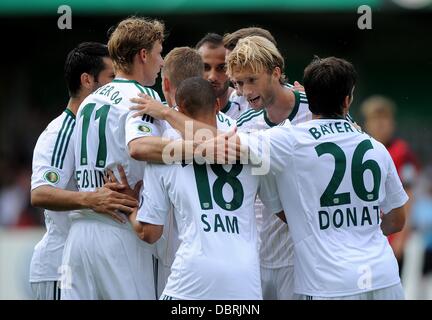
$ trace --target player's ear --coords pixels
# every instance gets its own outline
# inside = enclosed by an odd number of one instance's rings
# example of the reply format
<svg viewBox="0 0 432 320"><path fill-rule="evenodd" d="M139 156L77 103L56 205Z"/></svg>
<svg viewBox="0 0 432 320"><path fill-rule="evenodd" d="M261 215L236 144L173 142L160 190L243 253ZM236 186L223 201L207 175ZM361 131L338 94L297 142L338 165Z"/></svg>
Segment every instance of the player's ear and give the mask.
<svg viewBox="0 0 432 320"><path fill-rule="evenodd" d="M169 92L170 90L170 83L167 77L163 77L162 86L162 90L165 92Z"/></svg>
<svg viewBox="0 0 432 320"><path fill-rule="evenodd" d="M94 82L94 80L93 76L87 73L82 73L80 77L81 85L81 87L86 89L88 90L92 90Z"/></svg>
<svg viewBox="0 0 432 320"><path fill-rule="evenodd" d="M275 67L273 70L272 75L278 82L281 76L281 69L279 67Z"/></svg>
<svg viewBox="0 0 432 320"><path fill-rule="evenodd" d="M142 62L146 62L147 54L147 53L146 49L140 49L138 53L137 53L139 57Z"/></svg>
<svg viewBox="0 0 432 320"><path fill-rule="evenodd" d="M352 101L352 96L345 96L344 100L343 101L342 110L344 114L348 113L348 111Z"/></svg>

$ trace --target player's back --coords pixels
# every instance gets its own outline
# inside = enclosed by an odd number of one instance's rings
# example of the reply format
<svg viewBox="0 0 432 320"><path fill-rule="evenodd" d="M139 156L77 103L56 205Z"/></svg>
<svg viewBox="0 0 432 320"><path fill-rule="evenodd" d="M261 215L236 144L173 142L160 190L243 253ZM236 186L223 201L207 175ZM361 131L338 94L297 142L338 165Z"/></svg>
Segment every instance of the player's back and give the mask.
<svg viewBox="0 0 432 320"><path fill-rule="evenodd" d="M149 164L145 173L146 184L160 183L160 189L153 186L144 191L144 203L147 211L164 211L172 204L181 242L175 258L164 294L182 299L261 299L261 291L258 254L256 243L257 233L253 206L258 185L258 176L252 176L250 166L239 164L222 166L192 163L188 164L165 165ZM149 223L161 224L160 220L156 221L150 218Z"/></svg>
<svg viewBox="0 0 432 320"><path fill-rule="evenodd" d="M131 80L115 79L110 83L101 87L86 98L80 106L77 115L77 128L75 144L75 158L76 170L75 175L80 191L93 191L97 188L102 187L104 183L104 170L110 169L117 173L117 165L122 165L126 173L129 185L134 186L143 176L144 164L130 157L127 143L134 138L151 133L155 120L147 116L133 120L129 109L131 105L130 98L135 97L139 92L144 92L154 97L159 98L153 90L143 87L138 82ZM100 215L96 217L112 222L111 219Z"/></svg>
<svg viewBox="0 0 432 320"><path fill-rule="evenodd" d="M381 288L399 283L397 264L392 251L380 228L380 210L387 212L391 209L403 205L406 200L401 193L398 198L394 193L403 190L394 175L394 166L384 146L366 134L358 131L351 123L342 119L313 120L296 126L277 127L271 130L271 154L272 167L275 173L280 197L284 207L290 209L285 213L292 232L295 248L296 292L308 295L331 296L348 295Z"/></svg>
<svg viewBox="0 0 432 320"><path fill-rule="evenodd" d="M69 267L74 276L70 288L62 289L62 299L155 299L152 254L155 248L139 240L129 222L119 223L107 215L97 213L89 209L84 209L72 215L72 224L63 254L63 264ZM127 144L129 140L140 136L139 132L147 136L152 130L153 120L146 116L142 118L131 118L131 113L128 108L132 103L128 100L144 90L151 95L152 91L141 86L135 81L115 79L113 82L101 87L86 98L80 106L77 115L75 150L75 175L78 185L79 191L88 192L104 186L104 170L110 169L117 173L117 164L124 167L129 185L133 187L144 176L143 164L133 159L129 155Z"/></svg>

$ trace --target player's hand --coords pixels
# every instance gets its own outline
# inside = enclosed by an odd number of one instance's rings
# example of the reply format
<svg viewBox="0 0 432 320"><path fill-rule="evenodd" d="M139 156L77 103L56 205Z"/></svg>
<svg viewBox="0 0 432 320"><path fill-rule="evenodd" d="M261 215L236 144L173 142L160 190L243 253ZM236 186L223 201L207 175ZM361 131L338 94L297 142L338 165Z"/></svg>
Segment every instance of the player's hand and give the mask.
<svg viewBox="0 0 432 320"><path fill-rule="evenodd" d="M240 143L237 135L236 134L236 127L235 129L225 133L219 135L212 139L203 142L198 144L195 149L195 157L200 160L204 159L206 163L213 164L211 163L224 164L235 164L240 157Z"/></svg>
<svg viewBox="0 0 432 320"><path fill-rule="evenodd" d="M93 211L111 216L114 220L120 223L126 223L125 219L122 215L117 212L117 210L130 214L134 208L138 206L138 201L134 198L126 194L121 193L117 191L124 190L124 186L120 185L116 183L108 183L94 192L90 192L86 194L87 203L87 207L91 208Z"/></svg>
<svg viewBox="0 0 432 320"><path fill-rule="evenodd" d="M133 110L137 110L137 112L133 114L133 117L137 117L142 116L146 114L156 119L164 120L166 114L171 108L167 107L157 100L152 98L148 95L141 93L138 94L139 97L131 98L130 101L136 104L128 109Z"/></svg>
<svg viewBox="0 0 432 320"><path fill-rule="evenodd" d="M140 190L143 184L142 180L136 183L135 187L132 189L129 184L124 169L120 164L117 167L120 177L120 183L116 178L112 170L108 169L104 178L105 182L105 185L113 186L117 191L134 198L134 199L139 200Z"/></svg>
<svg viewBox="0 0 432 320"><path fill-rule="evenodd" d="M296 82L295 80L294 85L292 89L295 91L297 91L305 93L305 91L304 86L303 86L297 81Z"/></svg>

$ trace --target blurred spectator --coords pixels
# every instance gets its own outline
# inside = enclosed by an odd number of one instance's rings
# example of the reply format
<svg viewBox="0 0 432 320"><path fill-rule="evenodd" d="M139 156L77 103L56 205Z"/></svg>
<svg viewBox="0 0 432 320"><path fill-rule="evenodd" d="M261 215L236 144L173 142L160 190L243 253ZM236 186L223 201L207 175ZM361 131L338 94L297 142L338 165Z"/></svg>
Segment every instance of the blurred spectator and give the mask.
<svg viewBox="0 0 432 320"><path fill-rule="evenodd" d="M414 229L421 233L425 249L423 268L423 274L426 275L432 272L432 166L430 166L424 170L419 179L419 186L418 191L416 194L416 199L413 206L411 221L413 229Z"/></svg>
<svg viewBox="0 0 432 320"><path fill-rule="evenodd" d="M0 226L13 227L20 227L41 225L43 221L43 215L41 210L31 206L30 199L30 186L31 168L28 164L28 159L16 160L18 159L10 159L9 163L2 162L0 167L5 167L4 174L2 178L2 183L0 187Z"/></svg>
<svg viewBox="0 0 432 320"><path fill-rule="evenodd" d="M410 218L413 199L413 188L419 168L417 160L406 141L395 136L396 126L395 117L396 107L394 102L385 97L376 95L369 98L362 103L361 111L365 121L364 126L365 131L373 137L385 145L393 160L404 187L410 199L407 205L407 217L405 227L401 232L391 235L388 238L399 264L400 273L403 266L403 258L404 248L410 232Z"/></svg>

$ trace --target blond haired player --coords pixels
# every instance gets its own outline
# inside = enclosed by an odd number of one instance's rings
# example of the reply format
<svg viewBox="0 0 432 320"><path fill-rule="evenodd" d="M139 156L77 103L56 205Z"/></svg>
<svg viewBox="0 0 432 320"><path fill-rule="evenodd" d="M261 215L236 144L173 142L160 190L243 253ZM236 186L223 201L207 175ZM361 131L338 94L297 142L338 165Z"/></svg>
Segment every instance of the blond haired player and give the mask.
<svg viewBox="0 0 432 320"><path fill-rule="evenodd" d="M404 295L398 272L397 261L385 236L402 230L405 219L405 204L408 199L397 174L395 166L385 147L345 119L353 99L353 94L356 81L356 73L351 63L334 57L324 59L315 58L304 71L304 82L309 101L309 106L314 116L312 121L293 126L288 121L274 128L251 135L239 133L241 144L248 145L251 154L268 162L270 167L269 177L278 191L279 198L261 198L268 208L275 213L283 209L291 231L294 245L295 291L303 299L403 299ZM270 146L270 153L263 154L260 148L263 142Z"/></svg>
<svg viewBox="0 0 432 320"><path fill-rule="evenodd" d="M135 160L129 155L128 144L135 139L158 134L158 122L149 116L138 118L132 118L129 109L130 103L129 98L134 96L139 92L145 92L159 100L157 93L145 87L153 85L163 64L161 54L164 35L164 24L159 21L136 17L131 17L120 22L110 36L108 47L114 66L116 77L111 83L103 86L86 98L80 106L77 116L75 148L76 177L80 191L92 191L103 183L102 178L104 170L111 169L118 176L117 166L121 165L124 169L128 181L133 187L143 178L144 164ZM71 272L68 289L64 289L63 299L155 299L152 256L154 248L141 242L136 236L129 223L121 224L115 223L103 216L87 210L81 210L73 218L71 229L65 247L62 264L70 266Z"/></svg>
<svg viewBox="0 0 432 320"><path fill-rule="evenodd" d="M227 73L236 83L238 88L253 107L241 115L237 123L239 132L249 132L267 129L275 126L287 118L295 125L312 119L312 115L308 107L307 99L305 94L292 89L290 85L285 84L284 73L284 59L274 44L267 39L259 36L252 36L239 40L233 51L227 57ZM278 217L264 213L266 209L258 199L256 205L257 218L263 222L259 224L261 276L264 299L294 299L293 248L291 236L287 226Z"/></svg>

